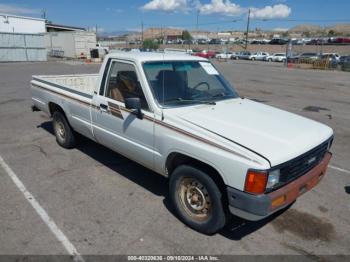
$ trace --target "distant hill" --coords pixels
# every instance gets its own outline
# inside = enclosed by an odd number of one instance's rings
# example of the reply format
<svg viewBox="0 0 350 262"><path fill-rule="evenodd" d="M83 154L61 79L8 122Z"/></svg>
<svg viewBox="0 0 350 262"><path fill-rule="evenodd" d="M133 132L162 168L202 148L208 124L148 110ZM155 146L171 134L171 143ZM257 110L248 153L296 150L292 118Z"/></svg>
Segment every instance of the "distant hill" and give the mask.
<svg viewBox="0 0 350 262"><path fill-rule="evenodd" d="M317 25L307 24L303 24L294 27L290 29L289 28L289 32L297 33L308 32L312 33L313 32L317 32L323 29L321 27Z"/></svg>
<svg viewBox="0 0 350 262"><path fill-rule="evenodd" d="M120 31L112 31L100 32L98 35L102 37L116 37L130 34L137 33L134 31L122 30Z"/></svg>
<svg viewBox="0 0 350 262"><path fill-rule="evenodd" d="M312 33L316 33L325 30L326 32L330 32L328 31L332 30L336 33L335 34L339 33L345 35L346 35L350 34L350 24L338 24L330 26L324 27L318 26L320 25L306 24L302 24L289 29L289 32L295 33L299 33L308 32L312 34Z"/></svg>
<svg viewBox="0 0 350 262"><path fill-rule="evenodd" d="M334 30L332 31L337 32L345 34L350 34L350 24L338 24L336 25L331 26L327 27L326 26L326 31Z"/></svg>

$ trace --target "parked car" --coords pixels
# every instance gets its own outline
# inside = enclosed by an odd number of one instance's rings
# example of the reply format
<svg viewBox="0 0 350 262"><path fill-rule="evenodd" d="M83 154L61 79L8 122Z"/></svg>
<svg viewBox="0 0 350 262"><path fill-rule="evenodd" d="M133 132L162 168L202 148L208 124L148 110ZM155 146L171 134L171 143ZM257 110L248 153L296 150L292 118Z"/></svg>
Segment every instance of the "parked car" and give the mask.
<svg viewBox="0 0 350 262"><path fill-rule="evenodd" d="M306 53L302 53L296 57L294 58L297 60L302 61L300 60L304 61L311 60L309 61L314 61L318 59L319 59L319 54L317 53L312 52L308 52Z"/></svg>
<svg viewBox="0 0 350 262"><path fill-rule="evenodd" d="M252 54L251 52L247 51L243 51L241 52L237 55L238 57L238 59L249 60L249 59Z"/></svg>
<svg viewBox="0 0 350 262"><path fill-rule="evenodd" d="M209 40L207 39L198 39L197 42L200 46L201 45L208 44L209 42Z"/></svg>
<svg viewBox="0 0 350 262"><path fill-rule="evenodd" d="M210 51L205 50L192 54L195 56L197 56L209 59L212 58L214 58L216 54L214 51Z"/></svg>
<svg viewBox="0 0 350 262"><path fill-rule="evenodd" d="M274 38L270 40L269 44L272 45L284 45L288 43L288 40L287 39L279 38Z"/></svg>
<svg viewBox="0 0 350 262"><path fill-rule="evenodd" d="M340 56L338 54L334 53L325 53L321 55L320 54L319 59L323 61L325 60L328 63L329 67L334 68L336 68L340 60Z"/></svg>
<svg viewBox="0 0 350 262"><path fill-rule="evenodd" d="M228 212L249 220L260 220L292 204L295 200L318 184L325 175L331 156L330 150L333 138L333 130L325 125L298 115L238 96L236 91L207 59L193 56L162 53L120 52L107 55L98 74L33 76L31 83L33 111L41 110L52 117L53 130L58 144L64 148L75 148L78 133L117 152L164 176L169 177L169 198L174 210L179 218L190 227L203 233L212 234L224 227L228 220ZM147 172L139 175L147 179ZM319 202L309 202L317 207Z"/></svg>
<svg viewBox="0 0 350 262"><path fill-rule="evenodd" d="M333 42L335 44L350 44L350 38L344 37L338 37L340 38L335 38Z"/></svg>
<svg viewBox="0 0 350 262"><path fill-rule="evenodd" d="M321 58L328 58L330 61L333 60L337 62L341 61L340 60L340 55L337 53L323 53L321 56Z"/></svg>
<svg viewBox="0 0 350 262"><path fill-rule="evenodd" d="M341 65L350 58L350 55L346 56L341 56L339 59L339 64Z"/></svg>
<svg viewBox="0 0 350 262"><path fill-rule="evenodd" d="M231 59L231 58L233 54L232 52L222 52L224 53L220 53L216 54L215 58L220 59Z"/></svg>
<svg viewBox="0 0 350 262"><path fill-rule="evenodd" d="M350 56L346 56L346 58L345 56L343 60L342 58L341 64L339 65L341 65L341 69L344 71L350 71Z"/></svg>
<svg viewBox="0 0 350 262"><path fill-rule="evenodd" d="M209 44L215 44L216 45L221 44L221 40L219 39L211 39L209 42Z"/></svg>
<svg viewBox="0 0 350 262"><path fill-rule="evenodd" d="M241 51L239 52L233 52L231 56L231 59L238 60L239 59L239 55L243 52Z"/></svg>
<svg viewBox="0 0 350 262"><path fill-rule="evenodd" d="M276 62L285 62L286 60L286 54L284 53L274 53L274 54L266 56L263 59L264 61L273 62L271 61Z"/></svg>
<svg viewBox="0 0 350 262"><path fill-rule="evenodd" d="M250 44L255 45L257 44L260 45L268 44L270 41L271 40L261 39L252 39L254 40L250 41Z"/></svg>
<svg viewBox="0 0 350 262"><path fill-rule="evenodd" d="M265 57L269 56L269 53L265 52L256 52L252 54L251 54L249 58L249 60L257 60L261 61L264 60Z"/></svg>

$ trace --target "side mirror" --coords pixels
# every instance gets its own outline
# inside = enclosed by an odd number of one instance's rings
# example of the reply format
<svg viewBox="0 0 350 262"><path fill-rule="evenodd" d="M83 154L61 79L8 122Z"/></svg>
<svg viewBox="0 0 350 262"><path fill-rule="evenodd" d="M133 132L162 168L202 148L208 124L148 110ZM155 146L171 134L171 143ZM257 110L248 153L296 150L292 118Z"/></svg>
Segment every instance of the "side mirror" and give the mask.
<svg viewBox="0 0 350 262"><path fill-rule="evenodd" d="M136 115L139 119L143 119L143 113L141 111L141 103L140 98L136 97L138 98L126 98L125 101L125 107L128 109L135 110L132 113Z"/></svg>

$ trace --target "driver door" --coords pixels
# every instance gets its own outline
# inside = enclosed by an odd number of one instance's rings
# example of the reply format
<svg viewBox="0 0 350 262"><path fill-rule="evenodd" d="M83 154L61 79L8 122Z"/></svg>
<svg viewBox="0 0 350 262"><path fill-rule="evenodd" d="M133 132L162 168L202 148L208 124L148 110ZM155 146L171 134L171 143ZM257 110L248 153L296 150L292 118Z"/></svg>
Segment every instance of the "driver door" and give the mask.
<svg viewBox="0 0 350 262"><path fill-rule="evenodd" d="M94 134L98 142L127 157L136 161L145 166L153 169L154 156L156 152L154 149L154 115L150 110L139 81L138 74L134 64L130 62L117 60L112 60L110 64L108 75L105 82L104 91L100 94L95 95L94 101L95 107L93 118ZM141 101L142 113L146 116L141 120L134 114L125 108L124 99L133 97L139 97Z"/></svg>

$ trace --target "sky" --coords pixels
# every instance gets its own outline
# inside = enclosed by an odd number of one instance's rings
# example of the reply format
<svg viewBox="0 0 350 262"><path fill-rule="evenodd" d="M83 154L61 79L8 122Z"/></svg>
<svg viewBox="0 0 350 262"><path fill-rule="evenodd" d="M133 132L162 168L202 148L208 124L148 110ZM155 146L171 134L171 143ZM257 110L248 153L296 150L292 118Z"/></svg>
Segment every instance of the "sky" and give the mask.
<svg viewBox="0 0 350 262"><path fill-rule="evenodd" d="M58 1L50 0L16 0L0 1L0 13L6 13L36 17L42 17L42 10L46 11L46 18L54 23L89 28L97 26L99 31L104 33L122 31L140 31L142 21L145 28L154 27L172 27L192 30L197 28L197 14L198 16L198 28L204 30L218 31L233 30L245 30L246 26L248 10L251 10L251 29L260 28L264 30L287 29L299 24L314 24L325 26L341 23L350 23L350 0L254 0L135 0L108 0L96 1L62 0Z"/></svg>

